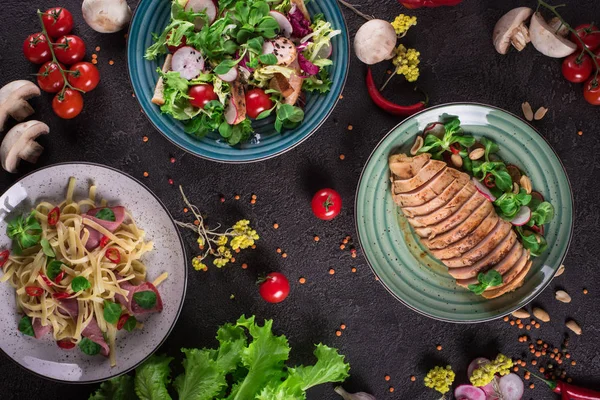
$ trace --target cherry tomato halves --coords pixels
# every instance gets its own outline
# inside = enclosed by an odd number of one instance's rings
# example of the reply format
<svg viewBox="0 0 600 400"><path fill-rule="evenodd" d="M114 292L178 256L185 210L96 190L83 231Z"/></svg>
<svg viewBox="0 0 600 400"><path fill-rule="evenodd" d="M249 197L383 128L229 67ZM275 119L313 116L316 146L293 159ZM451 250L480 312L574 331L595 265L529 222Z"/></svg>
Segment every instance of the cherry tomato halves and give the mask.
<svg viewBox="0 0 600 400"><path fill-rule="evenodd" d="M83 98L79 91L68 88L62 93L58 93L54 98L52 102L52 107L56 115L64 119L71 119L77 116L82 111L83 105Z"/></svg>
<svg viewBox="0 0 600 400"><path fill-rule="evenodd" d="M69 339L63 339L56 342L56 343L58 347L64 350L68 350L73 348L77 345Z"/></svg>
<svg viewBox="0 0 600 400"><path fill-rule="evenodd" d="M600 29L596 26L592 24L581 24L575 28L578 35L584 43L587 48L591 50L594 50L600 47ZM570 39L576 44L579 49L583 49L581 43L572 32Z"/></svg>
<svg viewBox="0 0 600 400"><path fill-rule="evenodd" d="M64 79L61 73L59 68L59 64L52 61L48 61L40 67L37 76L37 81L39 86L43 91L51 93L57 93L63 88L64 84ZM65 68L61 64L60 67Z"/></svg>
<svg viewBox="0 0 600 400"><path fill-rule="evenodd" d="M96 66L88 62L80 62L71 66L70 70L67 73L67 77L68 81L72 86L85 92L88 92L94 89L98 84L100 80L100 75Z"/></svg>
<svg viewBox="0 0 600 400"><path fill-rule="evenodd" d="M213 85L209 84L200 84L189 87L188 94L191 97L190 104L195 107L202 108L209 102L213 100L217 100L218 98L214 91Z"/></svg>
<svg viewBox="0 0 600 400"><path fill-rule="evenodd" d="M591 104L596 105L600 105L600 77L594 79L592 76L584 85L584 98Z"/></svg>
<svg viewBox="0 0 600 400"><path fill-rule="evenodd" d="M42 20L47 32L50 37L55 38L70 33L73 27L73 18L71 13L63 7L53 7L44 12L42 16Z"/></svg>
<svg viewBox="0 0 600 400"><path fill-rule="evenodd" d="M45 36L40 32L28 36L23 44L23 52L26 58L31 62L37 64L41 64L51 60L52 58L49 45Z"/></svg>
<svg viewBox="0 0 600 400"><path fill-rule="evenodd" d="M271 272L259 281L259 293L264 300L270 303L279 303L286 299L290 290L289 280L282 274L277 272Z"/></svg>
<svg viewBox="0 0 600 400"><path fill-rule="evenodd" d="M593 62L591 57L584 53L577 52L570 55L563 60L562 67L562 75L569 81L575 83L580 83L586 81L591 75L593 68Z"/></svg>
<svg viewBox="0 0 600 400"><path fill-rule="evenodd" d="M251 118L257 118L260 113L273 107L273 102L263 89L259 88L255 88L248 91L245 96L246 102L246 109L247 115Z"/></svg>
<svg viewBox="0 0 600 400"><path fill-rule="evenodd" d="M84 41L79 37L75 35L66 35L59 38L53 46L55 55L59 62L69 65L75 64L83 59L86 51L86 47Z"/></svg>
<svg viewBox="0 0 600 400"><path fill-rule="evenodd" d="M314 195L311 203L312 211L317 218L324 220L330 220L336 217L340 213L342 205L342 200L339 194L335 190L327 188L320 190Z"/></svg>

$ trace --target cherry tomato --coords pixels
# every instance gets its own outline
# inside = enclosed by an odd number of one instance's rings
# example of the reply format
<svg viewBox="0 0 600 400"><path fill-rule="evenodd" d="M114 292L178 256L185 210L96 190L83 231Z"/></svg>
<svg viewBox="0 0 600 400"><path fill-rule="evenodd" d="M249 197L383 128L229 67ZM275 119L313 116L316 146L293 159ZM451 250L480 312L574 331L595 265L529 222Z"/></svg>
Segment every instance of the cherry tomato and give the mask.
<svg viewBox="0 0 600 400"><path fill-rule="evenodd" d="M64 350L68 350L73 348L77 345L74 343L69 339L63 339L56 342L56 343L58 347Z"/></svg>
<svg viewBox="0 0 600 400"><path fill-rule="evenodd" d="M68 88L62 93L58 93L54 98L52 102L52 107L56 115L64 119L71 119L77 116L82 111L83 105L83 98L79 91Z"/></svg>
<svg viewBox="0 0 600 400"><path fill-rule="evenodd" d="M73 18L71 13L63 7L54 7L47 10L42 16L43 23L49 36L53 38L59 37L70 33L73 27Z"/></svg>
<svg viewBox="0 0 600 400"><path fill-rule="evenodd" d="M67 75L68 82L74 87L83 91L88 92L94 89L98 85L100 78L99 72L95 65L89 62L79 62L79 63L72 65Z"/></svg>
<svg viewBox="0 0 600 400"><path fill-rule="evenodd" d="M37 79L38 84L41 89L46 92L53 93L57 93L63 88L64 84L64 79L60 71L59 66L64 69L64 66L56 63L52 61L49 61L42 65L38 72Z"/></svg>
<svg viewBox="0 0 600 400"><path fill-rule="evenodd" d="M185 47L187 44L187 40L186 36L183 36L181 42L179 46L167 46L170 53L174 53L176 51L180 48ZM171 34L170 32L168 35L167 33L167 40L170 38Z"/></svg>
<svg viewBox="0 0 600 400"><path fill-rule="evenodd" d="M318 218L324 220L330 220L336 217L340 212L342 205L342 200L339 194L333 189L326 188L318 191L313 197L311 204L314 215Z"/></svg>
<svg viewBox="0 0 600 400"><path fill-rule="evenodd" d="M575 83L579 83L583 82L589 78L593 69L593 63L592 59L588 54L576 52L577 53L572 54L564 59L562 65L562 75L569 81Z"/></svg>
<svg viewBox="0 0 600 400"><path fill-rule="evenodd" d="M259 293L264 300L270 303L279 303L286 299L290 290L289 280L282 274L277 272L268 273L265 278L259 280Z"/></svg>
<svg viewBox="0 0 600 400"><path fill-rule="evenodd" d="M213 85L209 84L198 84L200 85L195 85L189 88L187 95L191 97L190 104L195 107L202 108L209 102L213 100L217 100L218 96L215 94Z"/></svg>
<svg viewBox="0 0 600 400"><path fill-rule="evenodd" d="M585 83L584 88L584 98L591 104L596 105L600 105L600 77L595 79L592 77Z"/></svg>
<svg viewBox="0 0 600 400"><path fill-rule="evenodd" d="M85 56L86 48L84 41L80 37L73 35L66 35L57 40L57 41L54 45L54 52L57 60L67 65L72 65L82 60Z"/></svg>
<svg viewBox="0 0 600 400"><path fill-rule="evenodd" d="M49 45L45 36L40 32L28 36L24 42L23 47L23 52L26 58L31 62L37 64L41 64L46 62L52 59Z"/></svg>
<svg viewBox="0 0 600 400"><path fill-rule="evenodd" d="M267 95L263 89L255 88L248 91L245 96L246 102L246 109L247 115L251 118L257 118L260 113L273 107L273 103L269 95Z"/></svg>
<svg viewBox="0 0 600 400"><path fill-rule="evenodd" d="M600 47L600 29L596 26L592 24L581 24L575 28L578 35L584 43L587 48L591 50L594 50ZM582 48L581 42L577 39L573 33L571 33L571 40L576 44L579 49L583 49Z"/></svg>

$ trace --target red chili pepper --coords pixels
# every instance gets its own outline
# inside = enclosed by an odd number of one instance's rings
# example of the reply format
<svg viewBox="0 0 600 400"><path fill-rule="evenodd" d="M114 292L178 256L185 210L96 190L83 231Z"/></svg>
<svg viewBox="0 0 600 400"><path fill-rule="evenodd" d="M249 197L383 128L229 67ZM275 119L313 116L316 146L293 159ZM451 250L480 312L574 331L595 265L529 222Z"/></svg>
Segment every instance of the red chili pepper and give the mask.
<svg viewBox="0 0 600 400"><path fill-rule="evenodd" d="M460 144L456 143L455 143L451 145L450 144L449 150L454 154L459 154L461 149L461 148Z"/></svg>
<svg viewBox="0 0 600 400"><path fill-rule="evenodd" d="M544 227L542 226L532 225L530 228L535 232L539 234L544 235Z"/></svg>
<svg viewBox="0 0 600 400"><path fill-rule="evenodd" d="M424 109L427 104L427 99L409 106L402 106L394 103L388 100L381 94L374 81L371 69L369 66L366 78L366 84L369 95L373 101L378 107L387 112L394 115L405 116L409 116Z"/></svg>
<svg viewBox="0 0 600 400"><path fill-rule="evenodd" d="M73 348L77 345L74 343L69 339L63 339L58 341L55 343L59 346L58 347L64 350L68 350Z"/></svg>
<svg viewBox="0 0 600 400"><path fill-rule="evenodd" d="M57 284L59 284L65 276L65 272L63 271L62 271L55 277L54 282Z"/></svg>
<svg viewBox="0 0 600 400"><path fill-rule="evenodd" d="M113 263L118 264L121 260L120 252L117 248L111 247L106 250L105 254L106 258L113 262Z"/></svg>
<svg viewBox="0 0 600 400"><path fill-rule="evenodd" d="M3 268L5 264L6 264L8 260L10 255L10 251L9 250L5 250L1 252L0 253L0 268Z"/></svg>
<svg viewBox="0 0 600 400"><path fill-rule="evenodd" d="M535 377L545 382L555 393L562 394L562 400L600 400L600 392L575 386L563 381L560 381L544 379L534 374L531 374Z"/></svg>
<svg viewBox="0 0 600 400"><path fill-rule="evenodd" d="M99 244L100 248L104 248L108 244L110 240L107 236L103 236Z"/></svg>
<svg viewBox="0 0 600 400"><path fill-rule="evenodd" d="M67 298L71 296L69 293L63 292L59 292L61 293L53 293L52 296L53 298L58 300Z"/></svg>
<svg viewBox="0 0 600 400"><path fill-rule="evenodd" d="M44 274L40 272L40 276L47 286L52 286L53 284L51 280Z"/></svg>
<svg viewBox="0 0 600 400"><path fill-rule="evenodd" d="M60 218L60 211L59 207L56 207L51 210L47 216L49 226L55 226L58 222Z"/></svg>
<svg viewBox="0 0 600 400"><path fill-rule="evenodd" d="M424 134L429 131L433 129L437 126L439 125L443 125L443 123L439 122L435 122L433 123L429 123L423 131L423 135Z"/></svg>
<svg viewBox="0 0 600 400"><path fill-rule="evenodd" d="M122 329L130 316L128 316L130 315L125 313L123 314L122 314L118 321L117 325L117 329L120 330Z"/></svg>
<svg viewBox="0 0 600 400"><path fill-rule="evenodd" d="M447 6L453 6L457 5L463 1L461 0L399 0L400 4L407 8L412 9L424 7L430 8L434 7Z"/></svg>
<svg viewBox="0 0 600 400"><path fill-rule="evenodd" d="M30 296L34 297L38 297L42 295L44 291L41 287L32 286L29 286L25 287L25 292Z"/></svg>
<svg viewBox="0 0 600 400"><path fill-rule="evenodd" d="M494 188L496 185L494 176L490 173L489 173L485 176L484 180L484 184L489 188Z"/></svg>

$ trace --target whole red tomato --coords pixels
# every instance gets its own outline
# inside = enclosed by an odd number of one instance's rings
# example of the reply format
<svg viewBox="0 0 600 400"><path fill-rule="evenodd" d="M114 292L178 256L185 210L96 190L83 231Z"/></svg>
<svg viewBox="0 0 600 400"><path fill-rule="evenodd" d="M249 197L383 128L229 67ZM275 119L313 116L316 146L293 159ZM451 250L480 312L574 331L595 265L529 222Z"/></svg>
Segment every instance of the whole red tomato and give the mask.
<svg viewBox="0 0 600 400"><path fill-rule="evenodd" d="M591 57L585 53L575 52L577 53L572 54L564 59L562 65L562 75L569 81L575 83L579 83L583 82L589 78L593 70L593 62Z"/></svg>
<svg viewBox="0 0 600 400"><path fill-rule="evenodd" d="M88 92L94 89L98 84L100 80L100 75L96 66L88 62L80 62L71 66L70 70L67 73L67 78L70 85L85 92Z"/></svg>
<svg viewBox="0 0 600 400"><path fill-rule="evenodd" d="M39 32L28 36L24 42L23 47L23 52L26 58L31 62L37 64L41 64L46 62L52 59L49 45L46 38L43 33Z"/></svg>
<svg viewBox="0 0 600 400"><path fill-rule="evenodd" d="M213 100L217 100L218 96L215 94L213 85L209 84L200 84L192 86L188 89L188 96L190 96L190 104L195 107L200 108L204 108L206 104Z"/></svg>
<svg viewBox="0 0 600 400"><path fill-rule="evenodd" d="M83 98L79 91L68 88L62 93L58 93L54 98L52 102L52 107L56 115L64 119L71 119L77 116L82 111L83 105Z"/></svg>
<svg viewBox="0 0 600 400"><path fill-rule="evenodd" d="M52 61L49 61L42 65L38 72L37 77L37 81L39 86L43 91L51 93L57 93L63 88L64 84L64 79L60 71L59 64ZM64 69L64 65L60 65L60 68Z"/></svg>
<svg viewBox="0 0 600 400"><path fill-rule="evenodd" d="M584 88L584 98L591 104L596 105L600 105L600 77L596 78L592 77L585 83Z"/></svg>
<svg viewBox="0 0 600 400"><path fill-rule="evenodd" d="M75 35L66 35L57 40L57 42L53 45L56 58L61 62L67 65L72 65L82 60L85 56L86 48L84 41L79 37Z"/></svg>
<svg viewBox="0 0 600 400"><path fill-rule="evenodd" d="M289 280L282 274L277 272L272 272L267 275L263 279L259 280L259 293L264 300L270 303L279 303L286 299L290 290Z"/></svg>
<svg viewBox="0 0 600 400"><path fill-rule="evenodd" d="M592 24L581 24L575 28L578 35L584 43L587 48L591 50L594 50L600 47L600 29L596 26ZM581 43L572 32L570 39L577 45L579 49L583 49Z"/></svg>
<svg viewBox="0 0 600 400"><path fill-rule="evenodd" d="M42 16L42 21L47 32L50 37L55 38L70 33L73 27L73 18L71 13L63 7L53 7L44 12Z"/></svg>
<svg viewBox="0 0 600 400"><path fill-rule="evenodd" d="M335 190L328 188L318 191L313 197L311 204L312 210L316 217L323 220L330 220L336 217L340 213L342 205L342 200L339 194Z"/></svg>
<svg viewBox="0 0 600 400"><path fill-rule="evenodd" d="M246 109L247 115L251 118L256 118L264 111L273 108L273 103L269 95L267 95L263 89L259 88L255 88L248 91L245 96L246 102Z"/></svg>

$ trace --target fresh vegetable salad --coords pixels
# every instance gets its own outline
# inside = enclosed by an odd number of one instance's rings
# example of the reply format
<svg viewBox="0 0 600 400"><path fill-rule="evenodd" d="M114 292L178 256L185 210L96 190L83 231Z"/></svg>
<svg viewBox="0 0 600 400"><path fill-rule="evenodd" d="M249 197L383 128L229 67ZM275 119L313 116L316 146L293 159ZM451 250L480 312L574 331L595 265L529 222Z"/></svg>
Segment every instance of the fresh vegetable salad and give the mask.
<svg viewBox="0 0 600 400"><path fill-rule="evenodd" d="M284 0L268 1L244 0L175 0L172 5L170 22L160 35L154 35L154 43L146 50L146 60L154 60L162 54L167 54L163 68L158 70L159 78L152 102L160 106L161 111L184 123L186 133L199 138L216 130L227 144L232 146L254 138L252 122L273 115L272 121L277 132L295 128L304 120L305 92L327 93L331 85L327 67L333 63L329 58L332 53L331 39L340 33L320 14L310 16L303 0Z"/></svg>

